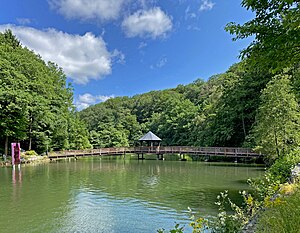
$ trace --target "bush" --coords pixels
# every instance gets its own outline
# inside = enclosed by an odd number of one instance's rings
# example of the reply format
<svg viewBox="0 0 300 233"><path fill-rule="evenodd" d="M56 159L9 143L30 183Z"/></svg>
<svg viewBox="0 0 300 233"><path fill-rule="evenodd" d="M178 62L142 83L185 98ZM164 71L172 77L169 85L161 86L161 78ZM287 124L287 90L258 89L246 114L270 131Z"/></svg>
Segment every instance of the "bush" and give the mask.
<svg viewBox="0 0 300 233"><path fill-rule="evenodd" d="M244 191L241 194L243 198L243 205L239 206L232 202L228 196L228 191L221 192L217 199L216 205L219 207L219 213L217 217L214 221L210 222L201 218L191 223L190 226L193 227L193 233L197 233L207 229L211 232L222 233L236 233L241 231L243 227L257 215L261 209L268 208L263 214L259 222L259 233L280 232L298 233L300 224L300 191L294 193L298 186L294 184L290 184L286 183L291 176L291 170L296 164L300 163L300 149L295 149L288 154L281 158L276 160L270 168L265 173L264 177L257 179L249 180L249 184L253 188L254 196ZM170 230L171 233L182 233L184 229L176 225L174 229ZM229 206L232 211L227 213L226 208ZM160 233L166 232L163 229L158 231ZM293 195L289 198L284 195ZM273 211L277 214L273 216Z"/></svg>
<svg viewBox="0 0 300 233"><path fill-rule="evenodd" d="M300 224L300 193L298 190L294 195L290 196L284 197L281 204L275 206L266 210L266 211L262 212L259 219L257 227L257 232L260 233L274 233L272 232L281 233L287 233L285 232L294 233L298 233Z"/></svg>
<svg viewBox="0 0 300 233"><path fill-rule="evenodd" d="M30 151L26 151L25 154L27 156L38 156L38 154L33 150L28 150Z"/></svg>
<svg viewBox="0 0 300 233"><path fill-rule="evenodd" d="M281 158L276 160L274 164L269 168L268 172L272 175L273 179L279 180L281 184L282 183L287 182L291 175L291 170L296 164L300 163L300 153L299 149L295 149L297 150L294 150L287 155Z"/></svg>

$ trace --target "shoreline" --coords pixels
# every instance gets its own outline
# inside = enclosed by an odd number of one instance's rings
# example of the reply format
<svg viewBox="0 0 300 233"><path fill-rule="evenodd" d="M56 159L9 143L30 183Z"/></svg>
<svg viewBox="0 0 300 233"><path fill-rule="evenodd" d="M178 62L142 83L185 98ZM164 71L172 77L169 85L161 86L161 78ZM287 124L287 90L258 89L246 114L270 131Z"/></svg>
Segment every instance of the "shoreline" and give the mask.
<svg viewBox="0 0 300 233"><path fill-rule="evenodd" d="M22 165L23 164L39 164L48 163L52 161L46 156L31 156L33 157L24 158L22 159L20 164ZM8 160L4 161L0 161L0 167L11 167L13 166L11 160Z"/></svg>

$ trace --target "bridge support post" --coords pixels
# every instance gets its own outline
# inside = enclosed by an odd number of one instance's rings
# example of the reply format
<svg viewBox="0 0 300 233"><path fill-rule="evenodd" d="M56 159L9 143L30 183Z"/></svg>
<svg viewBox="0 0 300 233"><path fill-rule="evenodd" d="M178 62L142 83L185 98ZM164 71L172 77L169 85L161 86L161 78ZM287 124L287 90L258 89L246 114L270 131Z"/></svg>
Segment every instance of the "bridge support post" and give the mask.
<svg viewBox="0 0 300 233"><path fill-rule="evenodd" d="M185 154L180 154L180 160L182 161L186 161Z"/></svg>
<svg viewBox="0 0 300 233"><path fill-rule="evenodd" d="M144 160L144 154L143 153L139 154L138 152L138 160ZM140 156L141 154L141 158Z"/></svg>
<svg viewBox="0 0 300 233"><path fill-rule="evenodd" d="M164 160L163 154L157 154L157 160Z"/></svg>
<svg viewBox="0 0 300 233"><path fill-rule="evenodd" d="M205 162L208 162L210 159L210 154L209 156L206 152L205 157Z"/></svg>

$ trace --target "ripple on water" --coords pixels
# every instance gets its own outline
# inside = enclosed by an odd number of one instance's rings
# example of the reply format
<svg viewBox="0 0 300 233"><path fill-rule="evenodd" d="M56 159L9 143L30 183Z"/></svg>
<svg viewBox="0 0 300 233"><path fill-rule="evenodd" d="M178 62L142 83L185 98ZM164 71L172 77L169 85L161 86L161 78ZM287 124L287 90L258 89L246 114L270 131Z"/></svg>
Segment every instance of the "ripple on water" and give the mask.
<svg viewBox="0 0 300 233"><path fill-rule="evenodd" d="M158 226L165 226L165 222L172 222L169 224L174 224L174 219L181 222L187 222L187 216L178 213L170 208L159 205L154 202L151 203L132 198L118 199L107 194L98 191L85 189L79 189L74 197L73 203L67 216L65 217L62 231L65 232L149 232L149 226L153 225L153 232L156 232ZM144 225L140 223L144 221Z"/></svg>
<svg viewBox="0 0 300 233"><path fill-rule="evenodd" d="M30 232L105 232L128 232L132 233L153 232L160 228L171 229L175 222L187 224L189 220L188 206L206 216L213 214L216 208L214 204L216 196L219 192L228 189L233 193L246 186L241 181L259 174L256 168L246 168L218 166L208 166L198 163L188 163L161 161L128 161L120 163L116 161L101 161L96 160L79 160L75 162L65 162L33 167L22 167L21 177L17 172L14 177L11 170L4 169L0 170L1 195L0 200L0 214L1 218L0 225L1 232L25 233ZM13 216L18 216L17 225Z"/></svg>

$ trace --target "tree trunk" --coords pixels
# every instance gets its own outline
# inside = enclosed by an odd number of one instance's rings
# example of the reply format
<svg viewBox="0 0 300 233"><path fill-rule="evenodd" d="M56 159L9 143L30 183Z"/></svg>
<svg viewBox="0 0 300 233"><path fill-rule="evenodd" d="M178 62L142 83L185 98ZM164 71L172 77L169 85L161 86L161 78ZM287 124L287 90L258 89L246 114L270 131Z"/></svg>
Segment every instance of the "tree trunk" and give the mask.
<svg viewBox="0 0 300 233"><path fill-rule="evenodd" d="M5 141L5 151L4 153L7 157L8 155L8 137L6 134Z"/></svg>
<svg viewBox="0 0 300 233"><path fill-rule="evenodd" d="M242 122L244 137L245 140L246 138L247 134L246 136L246 131L244 119L243 112L242 115Z"/></svg>
<svg viewBox="0 0 300 233"><path fill-rule="evenodd" d="M32 117L30 117L29 132L29 143L28 150L31 150L32 148Z"/></svg>
<svg viewBox="0 0 300 233"><path fill-rule="evenodd" d="M276 150L278 158L280 158L280 155L278 145L278 140L276 132L276 129L274 129L274 133L275 139Z"/></svg>

